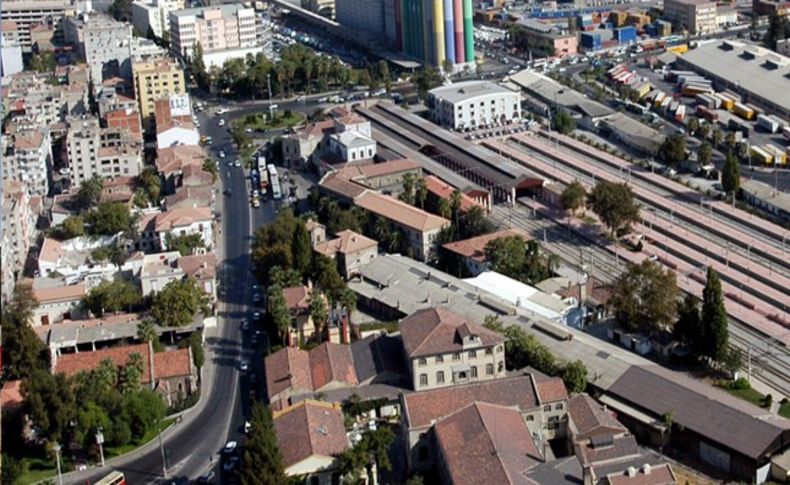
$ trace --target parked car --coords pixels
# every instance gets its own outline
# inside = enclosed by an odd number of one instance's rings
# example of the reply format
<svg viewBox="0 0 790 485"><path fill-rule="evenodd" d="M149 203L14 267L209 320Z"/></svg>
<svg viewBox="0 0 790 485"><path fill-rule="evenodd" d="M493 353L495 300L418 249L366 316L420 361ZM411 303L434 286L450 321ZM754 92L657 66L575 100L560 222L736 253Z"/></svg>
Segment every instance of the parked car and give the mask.
<svg viewBox="0 0 790 485"><path fill-rule="evenodd" d="M235 441L228 441L223 449L223 453L225 454L229 454L233 453L236 449L238 445L239 444Z"/></svg>
<svg viewBox="0 0 790 485"><path fill-rule="evenodd" d="M226 472L231 472L237 465L240 459L236 456L232 456L225 462L223 466L223 470Z"/></svg>

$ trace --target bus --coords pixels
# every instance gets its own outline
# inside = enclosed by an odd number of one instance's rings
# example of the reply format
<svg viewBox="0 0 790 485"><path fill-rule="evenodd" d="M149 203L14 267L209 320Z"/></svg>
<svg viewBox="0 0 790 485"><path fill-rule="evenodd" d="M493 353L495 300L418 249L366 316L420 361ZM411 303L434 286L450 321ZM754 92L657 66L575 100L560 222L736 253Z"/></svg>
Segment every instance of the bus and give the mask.
<svg viewBox="0 0 790 485"><path fill-rule="evenodd" d="M275 177L274 176L271 180L272 197L274 200L278 200L282 198L282 193L279 180Z"/></svg>
<svg viewBox="0 0 790 485"><path fill-rule="evenodd" d="M124 473L118 471L114 471L93 484L96 485L126 485Z"/></svg>

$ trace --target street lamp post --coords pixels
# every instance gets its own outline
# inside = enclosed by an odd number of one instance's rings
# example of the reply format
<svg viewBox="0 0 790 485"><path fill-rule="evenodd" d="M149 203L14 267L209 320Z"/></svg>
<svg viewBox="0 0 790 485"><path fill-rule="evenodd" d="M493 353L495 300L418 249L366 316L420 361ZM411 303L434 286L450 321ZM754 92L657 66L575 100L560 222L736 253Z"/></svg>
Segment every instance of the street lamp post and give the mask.
<svg viewBox="0 0 790 485"><path fill-rule="evenodd" d="M63 484L60 459L61 445L57 443L55 443L52 448L55 451L56 455L56 459L59 485L63 485Z"/></svg>
<svg viewBox="0 0 790 485"><path fill-rule="evenodd" d="M104 468L105 466L105 459L103 451L104 436L103 435L103 427L99 426L96 433L96 440L99 447L101 462L101 467Z"/></svg>
<svg viewBox="0 0 790 485"><path fill-rule="evenodd" d="M158 435L161 455L162 457L162 475L165 479L167 476L167 469L165 453L162 437L161 420L157 424L159 427L159 431Z"/></svg>
<svg viewBox="0 0 790 485"><path fill-rule="evenodd" d="M272 114L272 98L271 77L271 73L267 74L267 79L268 101L268 109L270 118L270 122L271 122L273 117Z"/></svg>

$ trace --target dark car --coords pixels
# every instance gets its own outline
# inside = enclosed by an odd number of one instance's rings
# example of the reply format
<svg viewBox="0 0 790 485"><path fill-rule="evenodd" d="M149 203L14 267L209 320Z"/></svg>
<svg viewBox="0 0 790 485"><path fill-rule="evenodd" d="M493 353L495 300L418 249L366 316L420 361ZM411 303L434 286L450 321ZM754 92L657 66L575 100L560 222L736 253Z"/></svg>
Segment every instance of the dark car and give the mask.
<svg viewBox="0 0 790 485"><path fill-rule="evenodd" d="M198 483L207 484L211 483L215 476L215 471L211 470L206 473L198 478Z"/></svg>

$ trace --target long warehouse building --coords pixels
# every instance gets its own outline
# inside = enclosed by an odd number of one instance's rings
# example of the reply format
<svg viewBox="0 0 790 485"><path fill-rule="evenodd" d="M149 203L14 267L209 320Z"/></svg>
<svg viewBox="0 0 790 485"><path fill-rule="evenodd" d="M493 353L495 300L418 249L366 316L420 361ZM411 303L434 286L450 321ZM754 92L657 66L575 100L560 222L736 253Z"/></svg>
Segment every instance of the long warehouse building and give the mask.
<svg viewBox="0 0 790 485"><path fill-rule="evenodd" d="M784 118L790 118L790 98L787 94L790 89L790 58L758 46L732 40L724 40L718 42L702 45L677 58L678 69L688 69L699 73L713 80L718 90L731 89L744 96L746 101Z"/></svg>

